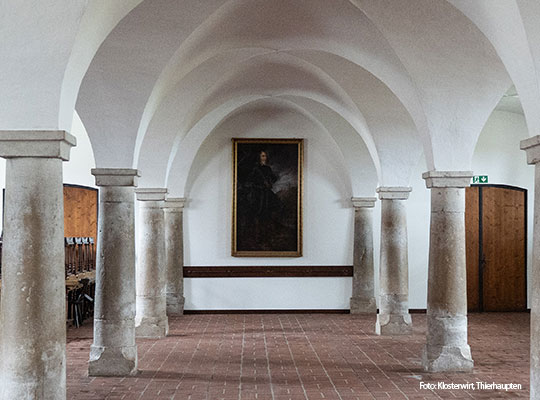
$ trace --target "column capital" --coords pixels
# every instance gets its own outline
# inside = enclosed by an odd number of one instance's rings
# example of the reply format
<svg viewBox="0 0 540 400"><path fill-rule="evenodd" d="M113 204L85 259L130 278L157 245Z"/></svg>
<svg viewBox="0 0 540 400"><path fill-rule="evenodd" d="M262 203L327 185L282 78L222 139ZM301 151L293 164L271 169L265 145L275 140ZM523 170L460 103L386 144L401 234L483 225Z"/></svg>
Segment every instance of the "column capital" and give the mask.
<svg viewBox="0 0 540 400"><path fill-rule="evenodd" d="M65 131L61 130L53 130L49 131L43 130L5 130L0 132L0 157L7 158L20 158L24 157L41 158L58 158L64 161L68 161L71 147L76 146L76 138Z"/></svg>
<svg viewBox="0 0 540 400"><path fill-rule="evenodd" d="M137 187L137 180L140 175L138 170L134 169L108 168L97 168L91 170L91 174L95 176L96 186L126 186Z"/></svg>
<svg viewBox="0 0 540 400"><path fill-rule="evenodd" d="M462 188L469 187L471 179L473 175L473 171L441 171L431 170L433 171L428 171L422 174L422 178L426 181L426 186L428 189L435 188Z"/></svg>
<svg viewBox="0 0 540 400"><path fill-rule="evenodd" d="M379 200L404 200L408 199L410 193L413 189L410 187L379 187L375 190L379 195Z"/></svg>
<svg viewBox="0 0 540 400"><path fill-rule="evenodd" d="M351 200L352 204L354 208L373 208L377 199L376 197L352 197Z"/></svg>
<svg viewBox="0 0 540 400"><path fill-rule="evenodd" d="M139 188L135 190L137 200L142 201L164 201L168 192L168 188Z"/></svg>
<svg viewBox="0 0 540 400"><path fill-rule="evenodd" d="M527 156L527 163L532 165L540 162L540 135L539 135L520 141L520 149L525 151Z"/></svg>
<svg viewBox="0 0 540 400"><path fill-rule="evenodd" d="M164 209L172 211L181 211L184 207L187 200L186 198L173 198L167 197L162 207Z"/></svg>

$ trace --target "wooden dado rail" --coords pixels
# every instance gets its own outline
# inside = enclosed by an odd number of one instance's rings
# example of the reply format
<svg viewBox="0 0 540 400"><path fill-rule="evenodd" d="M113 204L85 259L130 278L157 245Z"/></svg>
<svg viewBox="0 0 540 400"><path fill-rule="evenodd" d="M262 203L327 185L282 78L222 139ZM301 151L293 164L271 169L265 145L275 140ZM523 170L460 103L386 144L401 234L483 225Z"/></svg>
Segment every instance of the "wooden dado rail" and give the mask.
<svg viewBox="0 0 540 400"><path fill-rule="evenodd" d="M93 316L93 302L95 286L96 250L93 237L66 237L64 241L65 249L65 272L66 282L67 320L78 327L84 320ZM0 286L1 284L1 261L2 243L0 240Z"/></svg>
<svg viewBox="0 0 540 400"><path fill-rule="evenodd" d="M183 268L184 277L189 278L267 278L285 277L287 278L300 277L353 277L353 266L319 266L297 265L295 266L188 266Z"/></svg>

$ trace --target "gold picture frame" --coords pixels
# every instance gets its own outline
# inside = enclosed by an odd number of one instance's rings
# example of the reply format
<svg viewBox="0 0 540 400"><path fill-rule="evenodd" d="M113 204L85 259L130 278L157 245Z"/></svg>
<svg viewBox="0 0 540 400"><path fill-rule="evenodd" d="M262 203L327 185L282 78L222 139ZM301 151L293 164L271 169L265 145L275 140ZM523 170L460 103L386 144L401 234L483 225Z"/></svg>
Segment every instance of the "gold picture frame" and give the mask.
<svg viewBox="0 0 540 400"><path fill-rule="evenodd" d="M303 242L302 227L303 210L302 201L304 184L303 179L304 139L248 139L232 138L233 151L232 164L233 189L232 210L232 257L301 257L303 252Z"/></svg>

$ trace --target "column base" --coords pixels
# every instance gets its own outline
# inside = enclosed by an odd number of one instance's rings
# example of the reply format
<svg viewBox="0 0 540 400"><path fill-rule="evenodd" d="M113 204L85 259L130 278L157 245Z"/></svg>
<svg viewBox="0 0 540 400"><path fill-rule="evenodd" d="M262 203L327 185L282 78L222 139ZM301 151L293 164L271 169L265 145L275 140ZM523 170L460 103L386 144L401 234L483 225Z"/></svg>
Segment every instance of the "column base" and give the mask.
<svg viewBox="0 0 540 400"><path fill-rule="evenodd" d="M180 296L172 294L167 294L166 300L167 302L166 307L167 315L170 316L178 316L183 315L185 298L182 296Z"/></svg>
<svg viewBox="0 0 540 400"><path fill-rule="evenodd" d="M377 335L408 335L412 334L412 322L410 314L406 313L406 314L377 314L376 328L375 330Z"/></svg>
<svg viewBox="0 0 540 400"><path fill-rule="evenodd" d="M135 325L136 338L140 338L159 339L163 338L167 336L169 330L167 317L163 318L154 318L142 317L140 320L136 318L136 327Z"/></svg>
<svg viewBox="0 0 540 400"><path fill-rule="evenodd" d="M90 358L88 365L88 376L132 376L138 374L137 365L137 346L119 347L104 347L91 345Z"/></svg>
<svg viewBox="0 0 540 400"><path fill-rule="evenodd" d="M464 315L436 315L427 314L427 342L423 351L422 358L424 369L429 372L443 372L447 371L464 372L468 372L472 370L474 365L471 355L470 347L467 343L467 317Z"/></svg>
<svg viewBox="0 0 540 400"><path fill-rule="evenodd" d="M447 346L430 346L426 345L423 351L422 358L422 362L425 372L469 372L473 370L474 364L471 355L470 346L465 344L460 346L453 345Z"/></svg>
<svg viewBox="0 0 540 400"><path fill-rule="evenodd" d="M360 314L364 313L375 314L377 311L376 300L374 297L365 299L357 297L350 297L350 314Z"/></svg>

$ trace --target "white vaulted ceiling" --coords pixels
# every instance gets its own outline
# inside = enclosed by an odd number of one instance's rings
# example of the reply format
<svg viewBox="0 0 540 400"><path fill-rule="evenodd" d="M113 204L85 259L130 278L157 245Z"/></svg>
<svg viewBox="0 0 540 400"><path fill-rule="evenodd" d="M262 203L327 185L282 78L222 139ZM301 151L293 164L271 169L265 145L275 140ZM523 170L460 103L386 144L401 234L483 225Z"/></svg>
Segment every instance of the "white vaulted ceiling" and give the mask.
<svg viewBox="0 0 540 400"><path fill-rule="evenodd" d="M512 83L516 85L532 135L540 128L540 30L535 22L540 15L540 7L535 0L290 0L91 0L70 3L70 7L36 6L30 9L14 1L7 7L10 15L26 15L27 24L19 27L2 13L1 33L8 32L9 46L0 46L3 63L0 76L0 90L13 95L0 97L0 121L2 129L68 129L75 104L91 140L98 167L139 168L142 186L174 186L175 193L184 196L192 164L202 143L218 126L234 116L257 110L298 113L328 134L341 152L354 194L361 192L364 171L371 171L378 185L407 185L413 168L423 154L430 170L469 170L475 143L487 118Z"/></svg>

